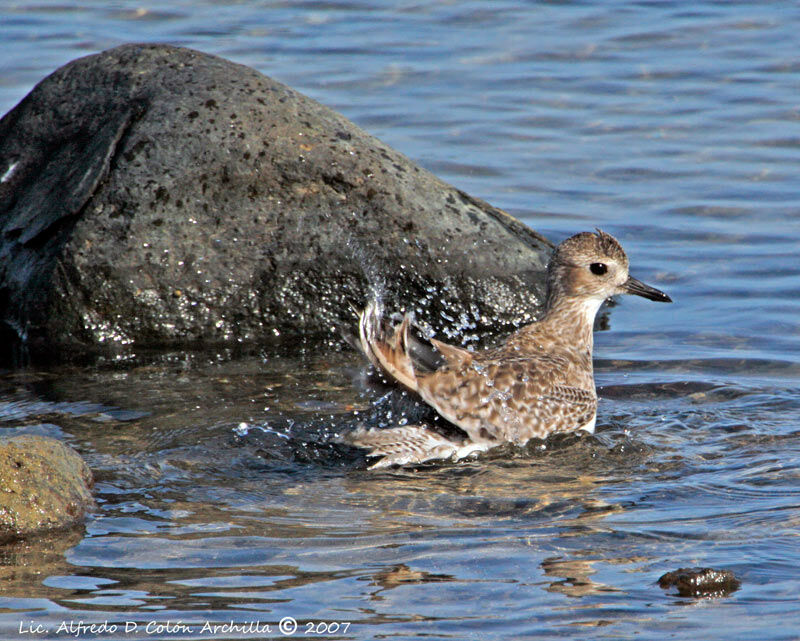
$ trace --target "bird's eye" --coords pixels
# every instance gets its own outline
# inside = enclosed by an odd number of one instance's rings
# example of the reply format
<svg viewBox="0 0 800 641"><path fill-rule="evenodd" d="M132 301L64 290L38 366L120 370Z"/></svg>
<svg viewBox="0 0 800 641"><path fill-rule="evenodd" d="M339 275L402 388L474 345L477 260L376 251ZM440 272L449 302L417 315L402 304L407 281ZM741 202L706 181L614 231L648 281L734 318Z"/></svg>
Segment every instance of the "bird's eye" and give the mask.
<svg viewBox="0 0 800 641"><path fill-rule="evenodd" d="M592 273L599 276L607 273L608 269L607 265L603 263L592 263L589 267Z"/></svg>

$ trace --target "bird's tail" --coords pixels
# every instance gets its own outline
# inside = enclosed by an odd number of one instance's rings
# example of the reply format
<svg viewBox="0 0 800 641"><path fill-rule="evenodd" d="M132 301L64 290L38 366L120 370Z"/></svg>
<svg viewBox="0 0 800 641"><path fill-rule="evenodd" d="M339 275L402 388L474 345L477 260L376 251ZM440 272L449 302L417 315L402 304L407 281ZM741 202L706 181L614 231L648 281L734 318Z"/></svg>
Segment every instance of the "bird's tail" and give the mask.
<svg viewBox="0 0 800 641"><path fill-rule="evenodd" d="M371 301L359 315L359 336L362 350L373 365L387 374L415 393L418 389L414 364L409 351L409 333L410 317L407 313L398 327L391 326L383 317L380 305Z"/></svg>
<svg viewBox="0 0 800 641"><path fill-rule="evenodd" d="M450 458L448 457L461 458L459 455L465 444L450 440L434 431L421 425L408 425L385 429L369 429L360 428L344 436L345 442L369 450L368 456L381 458L369 467L374 469L411 463L420 463L428 460Z"/></svg>

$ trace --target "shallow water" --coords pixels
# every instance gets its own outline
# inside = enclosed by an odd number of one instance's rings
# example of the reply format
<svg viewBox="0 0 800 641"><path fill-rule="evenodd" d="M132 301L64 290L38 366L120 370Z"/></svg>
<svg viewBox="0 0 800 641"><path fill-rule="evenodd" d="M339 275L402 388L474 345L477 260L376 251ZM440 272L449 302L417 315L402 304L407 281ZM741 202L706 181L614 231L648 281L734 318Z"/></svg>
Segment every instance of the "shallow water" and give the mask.
<svg viewBox="0 0 800 641"><path fill-rule="evenodd" d="M42 77L74 57L129 41L162 41L191 46L253 66L324 102L450 182L511 212L555 241L597 225L621 238L638 278L665 290L677 301L670 306L626 298L611 310L609 329L596 333L596 375L601 399L596 436L574 436L491 453L473 461L375 473L364 471L364 458L334 439L360 421L389 422L397 417L395 399L365 379L363 362L355 353L327 348L267 344L251 352L142 354L131 362L8 372L0 376L0 431L45 433L66 440L83 454L96 473L99 508L82 529L0 549L0 635L4 638L282 638L277 622L291 616L300 623L293 637L479 639L575 638L784 639L799 638L800 542L800 194L795 176L800 156L800 9L789 3L633 3L325 2L175 2L167 9L147 0L136 3L21 3L0 6L0 111L6 112ZM724 599L690 599L660 590L655 581L666 571L693 565L733 569L742 588ZM58 627L81 621L109 625L93 634ZM233 621L250 629L212 628Z"/></svg>

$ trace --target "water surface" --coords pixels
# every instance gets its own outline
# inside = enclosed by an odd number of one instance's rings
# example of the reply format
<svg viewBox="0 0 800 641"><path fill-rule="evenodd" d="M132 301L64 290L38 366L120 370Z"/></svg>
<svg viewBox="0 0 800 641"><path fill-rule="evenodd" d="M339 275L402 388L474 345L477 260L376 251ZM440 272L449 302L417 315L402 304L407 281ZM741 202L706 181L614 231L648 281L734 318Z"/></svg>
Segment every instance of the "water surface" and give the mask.
<svg viewBox="0 0 800 641"><path fill-rule="evenodd" d="M791 3L747 3L291 2L143 2L134 3L24 2L0 6L0 111L6 112L52 69L74 58L128 41L159 41L195 47L254 67L322 101L456 186L511 212L555 241L597 225L621 238L636 276L668 292L677 302L668 306L627 298L611 310L609 329L596 334L596 374L601 399L596 436L574 436L491 453L474 461L372 473L358 454L333 441L360 420L390 423L398 417L395 399L365 379L363 361L353 352L326 347L265 344L244 353L189 352L140 355L135 361L7 372L0 376L0 431L52 434L79 449L96 473L99 508L83 529L5 547L0 553L0 632L16 639L21 625L46 629L38 638L65 638L62 622L119 625L71 635L88 638L282 638L276 624L285 616L300 622L294 636L358 639L661 638L791 639L799 637L800 545L800 196L795 175L800 162L800 10ZM694 565L733 569L742 588L725 598L693 600L662 591L655 582L666 571ZM227 623L272 625L272 631L211 627Z"/></svg>

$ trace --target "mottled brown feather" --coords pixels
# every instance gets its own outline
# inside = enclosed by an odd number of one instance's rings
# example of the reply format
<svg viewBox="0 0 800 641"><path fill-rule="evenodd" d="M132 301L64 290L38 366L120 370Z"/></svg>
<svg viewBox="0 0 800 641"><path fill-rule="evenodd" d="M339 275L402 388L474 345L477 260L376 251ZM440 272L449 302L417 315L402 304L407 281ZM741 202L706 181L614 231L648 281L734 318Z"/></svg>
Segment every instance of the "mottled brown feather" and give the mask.
<svg viewBox="0 0 800 641"><path fill-rule="evenodd" d="M442 354L449 366L458 366L467 364L471 362L473 358L473 353L467 350L444 343L435 339L431 338L430 342L438 352Z"/></svg>

